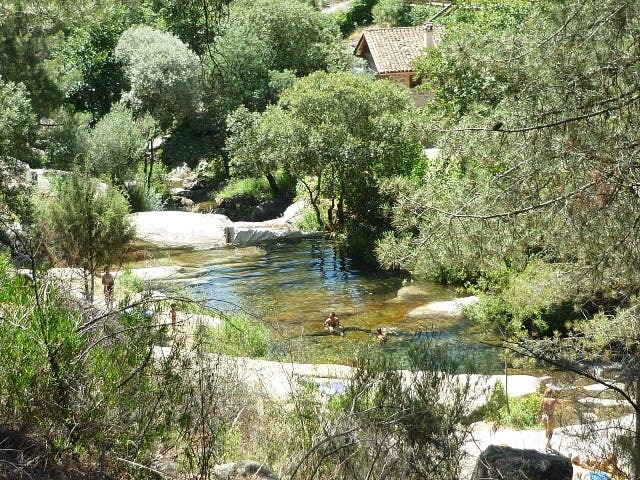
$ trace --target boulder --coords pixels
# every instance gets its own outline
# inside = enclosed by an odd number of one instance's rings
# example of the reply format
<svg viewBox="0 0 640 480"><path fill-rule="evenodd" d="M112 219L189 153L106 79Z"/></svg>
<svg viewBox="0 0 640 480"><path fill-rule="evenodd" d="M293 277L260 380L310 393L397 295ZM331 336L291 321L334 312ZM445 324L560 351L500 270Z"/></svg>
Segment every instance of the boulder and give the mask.
<svg viewBox="0 0 640 480"><path fill-rule="evenodd" d="M141 240L157 246L168 248L187 247L204 249L209 248L219 248L226 245L225 229L233 224L226 216L214 214L204 214L192 212L172 211L155 211L153 212L140 212L129 215L130 219L136 230L136 237Z"/></svg>
<svg viewBox="0 0 640 480"><path fill-rule="evenodd" d="M284 212L287 205L279 201L269 200L257 205L253 210L251 214L251 221L263 221L276 218L280 216Z"/></svg>
<svg viewBox="0 0 640 480"><path fill-rule="evenodd" d="M238 480L242 479L253 480L278 480L278 477L266 466L253 461L241 461L241 462L218 465L214 466L214 473L218 480Z"/></svg>
<svg viewBox="0 0 640 480"><path fill-rule="evenodd" d="M506 446L490 445L479 455L471 480L552 480L572 480L573 469L570 459L561 455L547 454L535 450L523 449L517 449Z"/></svg>
<svg viewBox="0 0 640 480"><path fill-rule="evenodd" d="M407 313L407 317L420 319L439 318L463 318L465 308L478 302L479 298L476 296L469 296L455 299L450 301L431 302L416 308Z"/></svg>
<svg viewBox="0 0 640 480"><path fill-rule="evenodd" d="M298 230L293 230L285 225L265 225L264 222L236 222L231 226L227 227L226 233L228 242L234 245L253 245L285 239L296 239L303 238L307 235Z"/></svg>

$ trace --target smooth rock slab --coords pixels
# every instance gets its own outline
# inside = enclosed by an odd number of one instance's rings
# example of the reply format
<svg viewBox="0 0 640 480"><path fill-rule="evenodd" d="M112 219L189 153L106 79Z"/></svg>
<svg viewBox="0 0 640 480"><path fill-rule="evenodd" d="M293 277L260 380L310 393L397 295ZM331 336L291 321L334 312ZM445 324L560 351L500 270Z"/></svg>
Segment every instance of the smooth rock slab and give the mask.
<svg viewBox="0 0 640 480"><path fill-rule="evenodd" d="M407 313L407 317L417 319L440 318L458 318L462 319L464 316L464 309L468 306L478 303L479 299L477 296L469 296L447 301L431 302L416 308Z"/></svg>
<svg viewBox="0 0 640 480"><path fill-rule="evenodd" d="M172 248L183 247L189 247L203 249L224 247L227 243L225 229L233 224L229 218L223 215L213 214L204 214L192 212L168 211L157 211L153 212L140 212L132 214L129 217L136 229L136 237L141 240L162 247Z"/></svg>

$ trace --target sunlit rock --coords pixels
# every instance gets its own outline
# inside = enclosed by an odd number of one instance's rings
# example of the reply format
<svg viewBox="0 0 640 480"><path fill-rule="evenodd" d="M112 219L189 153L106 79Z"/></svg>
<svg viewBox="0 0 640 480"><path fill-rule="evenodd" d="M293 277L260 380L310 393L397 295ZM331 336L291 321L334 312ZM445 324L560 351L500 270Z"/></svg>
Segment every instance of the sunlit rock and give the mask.
<svg viewBox="0 0 640 480"><path fill-rule="evenodd" d="M469 306L476 304L480 299L476 296L470 296L455 299L450 301L445 301L431 302L416 308L407 313L407 317L417 319L440 318L464 318L464 309Z"/></svg>

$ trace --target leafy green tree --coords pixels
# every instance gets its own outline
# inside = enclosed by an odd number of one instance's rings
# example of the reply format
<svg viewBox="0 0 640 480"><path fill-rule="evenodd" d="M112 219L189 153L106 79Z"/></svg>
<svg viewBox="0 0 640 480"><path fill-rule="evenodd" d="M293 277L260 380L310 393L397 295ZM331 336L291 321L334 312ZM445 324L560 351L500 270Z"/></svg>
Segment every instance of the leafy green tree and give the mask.
<svg viewBox="0 0 640 480"><path fill-rule="evenodd" d="M522 78L515 78L514 73L500 67L499 63L484 64L488 55L493 55L497 43L517 42L510 47L514 52L523 47L520 36L524 23L537 11L544 10L546 2L532 2L528 0L463 0L455 5L450 13L437 19L442 22L445 28L444 41L437 49L429 49L428 53L417 60L415 66L424 80L422 88L433 95L435 101L428 106L438 114L445 112L461 116L473 110L480 115L497 105L505 95L513 94L520 82L526 82L526 72L518 71ZM470 55L464 63L459 60L463 52L484 52L488 53Z"/></svg>
<svg viewBox="0 0 640 480"><path fill-rule="evenodd" d="M296 76L304 76L315 70L340 69L347 63L336 26L322 14L310 6L297 0L291 1L244 0L233 4L223 31L217 41L211 65L210 86L216 97L223 116L243 104L252 111L262 111L267 105L276 102L279 92L291 84Z"/></svg>
<svg viewBox="0 0 640 480"><path fill-rule="evenodd" d="M89 133L89 145L87 155L87 166L90 173L95 176L106 176L115 185L122 185L133 176L145 154L146 138L141 123L135 120L130 109L121 104L116 104L109 113L102 118Z"/></svg>
<svg viewBox="0 0 640 480"><path fill-rule="evenodd" d="M247 112L237 116L227 145L232 158L232 166L239 175L265 174L280 166L303 181L316 212L319 224L323 224L319 208L321 195L327 196L331 201L328 227L344 228L347 212L363 222L376 225L381 215L378 188L380 179L410 172L421 156L420 144L405 120L411 106L408 91L386 82L346 73L331 74L317 72L297 81L291 88L284 91L277 105L267 109L262 116L251 118ZM334 208L337 216L334 221Z"/></svg>
<svg viewBox="0 0 640 480"><path fill-rule="evenodd" d="M0 14L2 18L0 22L0 75L4 80L23 84L31 96L33 107L37 114L42 117L57 109L62 103L63 97L46 65L49 54L49 45L58 28L56 18L57 7L50 5L17 0L3 3L0 7Z"/></svg>
<svg viewBox="0 0 640 480"><path fill-rule="evenodd" d="M201 72L199 59L183 42L173 35L145 26L136 26L125 31L121 36L115 50L116 59L123 64L126 77L130 85L130 90L123 95L123 99L137 114L148 113L156 119L165 132L176 123L185 119L199 109L202 93Z"/></svg>
<svg viewBox="0 0 640 480"><path fill-rule="evenodd" d="M86 299L93 301L95 276L99 269L108 264L121 262L125 253L134 237L134 230L126 216L129 212L129 206L126 200L117 189L100 184L96 179L85 175L75 173L61 179L55 190L55 196L48 200L43 207L43 214L41 218L41 230L44 238L53 253L60 258L67 261L70 266L80 267L83 272Z"/></svg>
<svg viewBox="0 0 640 480"><path fill-rule="evenodd" d="M610 386L615 382L592 371L585 361L620 359L625 368L619 375L633 388L615 390L637 410L638 350L621 341L621 322L635 329L640 279L640 245L636 234L640 216L637 137L640 109L638 37L640 33L640 6L633 1L542 2L525 17L490 36L464 27L467 41L451 25L441 49L445 67L438 58L427 72L436 102L424 132L441 147L440 156L428 166L424 179L397 185L393 232L379 245L378 256L386 266L400 266L420 274L439 276L443 271L464 272L460 277L477 282L504 306L518 309L509 325L518 335L505 340L518 342L529 333L526 322L535 326L537 313L528 309L537 302L515 302L512 293L534 267L537 273L551 272L540 282L546 300L563 299L587 319L597 310L599 340L585 322L565 323L544 351L539 343L523 344L534 354L564 369L575 369ZM513 276L507 281L482 286L483 281L508 268ZM640 470L640 432L632 438L636 479ZM538 310L559 307L542 301ZM536 268L536 262L547 263L546 268ZM608 42L591 42L596 36ZM523 312L533 313L523 322Z"/></svg>
<svg viewBox="0 0 640 480"><path fill-rule="evenodd" d="M531 256L569 265L576 284L585 295L629 297L637 292L639 257L632 232L638 215L636 201L638 196L632 137L638 100L635 96L637 75L633 68L618 68L619 62L631 62L625 46L636 33L635 23L626 20L639 14L634 4L588 4L557 6L550 14L543 10L526 22L518 31L496 39L493 49L484 48L485 61L474 65L480 76L492 71L493 77L502 77L500 103L469 102L466 114L450 129L461 111L455 109L435 129L426 131L442 145L440 157L432 163L419 188L409 184L398 196L396 222L399 245L413 245L395 258L412 270L427 273L447 264L471 271L491 270L507 263L524 266ZM575 46L596 29L612 35L608 46L591 51ZM558 29L561 15L571 15L571 21L540 50L535 45ZM456 63L470 65L467 53L458 54ZM439 77L434 82L448 82L448 76ZM609 18L598 23L592 18ZM436 137L437 128L445 131Z"/></svg>
<svg viewBox="0 0 640 480"><path fill-rule="evenodd" d="M372 8L373 22L376 24L384 26L407 26L411 24L410 14L411 10L410 2L407 0L379 0L377 4Z"/></svg>
<svg viewBox="0 0 640 480"><path fill-rule="evenodd" d="M51 69L55 69L57 81L64 93L66 103L72 105L76 111L91 112L93 124L109 111L112 105L118 101L126 84L122 65L116 60L114 50L120 36L135 20L136 16L129 6L111 2L102 9L96 6L89 15L80 22L70 25L70 31L52 52Z"/></svg>
<svg viewBox="0 0 640 480"><path fill-rule="evenodd" d="M27 164L35 159L34 150L36 137L35 132L37 120L32 108L29 96L24 85L11 82L7 82L0 78L0 219L5 220L4 216L12 216L24 210L25 191L26 173L25 168Z"/></svg>
<svg viewBox="0 0 640 480"><path fill-rule="evenodd" d="M210 50L220 30L223 21L227 14L227 9L232 0L207 0L195 2L190 0L150 0L151 7L160 18L160 23L189 46L191 50L201 57L206 54L211 54Z"/></svg>
<svg viewBox="0 0 640 480"><path fill-rule="evenodd" d="M89 141L89 124L91 120L91 115L86 113L73 113L61 108L55 115L55 123L46 126L41 128L38 135L38 146L46 153L42 163L49 168L69 171L82 164L87 152Z"/></svg>

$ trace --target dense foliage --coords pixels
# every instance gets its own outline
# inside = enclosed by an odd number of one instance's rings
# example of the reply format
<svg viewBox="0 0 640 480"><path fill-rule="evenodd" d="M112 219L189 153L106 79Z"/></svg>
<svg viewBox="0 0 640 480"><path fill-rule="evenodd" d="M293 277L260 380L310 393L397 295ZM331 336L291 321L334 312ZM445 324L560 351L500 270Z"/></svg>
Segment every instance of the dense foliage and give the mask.
<svg viewBox="0 0 640 480"><path fill-rule="evenodd" d="M245 111L236 112L229 125L233 134L228 141L228 149L232 157L232 166L237 174L246 175L266 174L282 167L303 182L310 201L316 212L319 224L325 223L320 211L320 198L329 198L327 228L344 229L348 211L357 221L376 226L384 221L381 210L382 202L378 187L380 180L394 175L409 174L417 163L421 152L420 146L406 119L411 109L408 92L387 82L378 82L364 77L346 73L315 73L298 81L283 93L277 105L267 109L263 115L252 115Z"/></svg>
<svg viewBox="0 0 640 480"><path fill-rule="evenodd" d="M126 200L117 189L109 187L86 175L72 174L68 177L59 179L55 191L55 195L44 201L39 219L41 232L52 255L63 260L70 266L79 267L83 270L86 298L90 300L94 299L94 281L96 273L103 267L112 263L117 264L121 263L134 235L134 230L126 216L129 210Z"/></svg>
<svg viewBox="0 0 640 480"><path fill-rule="evenodd" d="M635 48L630 47L638 33L638 11L635 2L581 2L558 5L542 4L526 17L517 10L505 19L501 14L493 20L503 27L500 35L486 36L484 22L471 29L466 23L448 33L440 53L426 60L425 73L435 93L426 133L441 146L441 153L419 183L400 182L390 187L396 195L395 232L379 248L384 264L400 263L415 272L432 275L448 270L450 276L469 280L506 269L521 272L534 257L556 265L556 287L570 290L557 296L628 299L638 291L638 250L633 233L638 217L636 133L638 69ZM596 42L585 47L595 34L611 39L606 45Z"/></svg>
<svg viewBox="0 0 640 480"><path fill-rule="evenodd" d="M36 251L84 271L86 298L92 299L95 272L109 262L120 263L133 235L125 217L131 209L159 208L170 194L160 178L172 166L205 160L216 187L255 189L291 200L296 184L314 210L314 224L337 233L355 253L366 254L377 238L376 258L383 266L461 285L482 300L467 313L522 354L550 359L559 367L579 371L617 391L638 412L637 323L640 276L640 178L638 124L640 112L640 6L636 0L460 0L437 19L446 27L442 45L428 50L416 64L428 94L425 108L412 107L409 93L396 85L351 72L353 59L346 55L343 36L364 25L418 25L443 11L401 0L354 0L348 9L327 15L320 12L323 1L223 0L38 1L16 0L0 4L0 223L16 247L43 242L20 258L37 265ZM37 275L30 282L14 273L4 255L0 259L0 413L17 429L33 425L52 462L73 450L95 457L108 446L129 461L147 461L156 441L175 434L189 444L184 455L190 471L210 476L209 463L233 443L230 425L246 405L223 406L206 393L213 387L230 395L238 392L200 364L187 384L177 382L183 364L150 362L152 345L162 343L161 329L137 313L98 319L76 309L60 286ZM451 433L465 412L446 408L434 389L449 377L407 388L388 365L367 365L343 400L351 413L344 416L337 399L331 424L311 415L322 410L311 400L295 408L303 433L282 443L280 458L296 458L307 477L342 478L359 475L364 464L383 478L387 467L431 478L454 478L460 439ZM267 335L254 326L229 326L198 346L229 343L261 356L268 351ZM50 193L39 197L40 215L33 216L28 166L87 172L69 175ZM582 367L585 361L617 360L622 387ZM356 433L352 437L327 435L328 427ZM438 146L439 155L426 159L421 150ZM241 434L251 437L251 427L239 419ZM397 448L390 453L382 450L391 437ZM161 149L147 146L163 134ZM167 429L179 417L180 433ZM207 359L200 349L193 358Z"/></svg>

